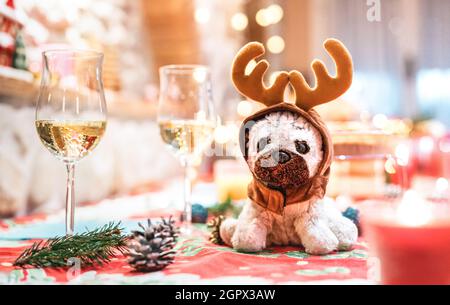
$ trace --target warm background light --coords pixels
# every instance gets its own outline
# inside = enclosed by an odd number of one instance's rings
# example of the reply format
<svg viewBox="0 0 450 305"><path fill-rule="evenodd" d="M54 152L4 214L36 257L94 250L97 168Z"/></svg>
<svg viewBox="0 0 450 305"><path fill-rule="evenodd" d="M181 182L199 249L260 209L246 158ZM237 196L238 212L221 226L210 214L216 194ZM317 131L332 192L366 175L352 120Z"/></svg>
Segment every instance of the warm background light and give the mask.
<svg viewBox="0 0 450 305"><path fill-rule="evenodd" d="M270 5L266 10L266 15L268 16L271 23L271 24L275 24L281 21L283 17L284 13L282 7L276 4L272 4L274 5Z"/></svg>
<svg viewBox="0 0 450 305"><path fill-rule="evenodd" d="M256 20L257 24L263 27L269 26L270 24L270 20L268 17L265 9L260 9L256 14Z"/></svg>
<svg viewBox="0 0 450 305"><path fill-rule="evenodd" d="M201 24L205 24L209 22L211 16L210 11L206 8L197 8L195 11L195 18L196 22Z"/></svg>
<svg viewBox="0 0 450 305"><path fill-rule="evenodd" d="M242 117L246 117L252 114L253 110L252 103L246 100L242 100L244 101L239 102L237 106L237 113Z"/></svg>
<svg viewBox="0 0 450 305"><path fill-rule="evenodd" d="M267 26L276 24L282 20L284 13L282 7L276 4L273 4L266 8L260 9L256 14L256 20L257 24L263 27L267 27Z"/></svg>
<svg viewBox="0 0 450 305"><path fill-rule="evenodd" d="M247 16L243 13L239 12L239 13L234 14L231 19L231 25L234 30L238 31L242 31L246 29L248 25L248 20Z"/></svg>
<svg viewBox="0 0 450 305"><path fill-rule="evenodd" d="M218 144L223 144L227 143L230 139L230 136L229 131L227 127L223 125L219 125L221 126L217 126L214 132L214 136L215 142L220 143Z"/></svg>
<svg viewBox="0 0 450 305"><path fill-rule="evenodd" d="M271 36L267 41L267 45L268 49L271 53L277 54L282 53L285 47L285 43L283 38L277 35L273 35L275 36Z"/></svg>

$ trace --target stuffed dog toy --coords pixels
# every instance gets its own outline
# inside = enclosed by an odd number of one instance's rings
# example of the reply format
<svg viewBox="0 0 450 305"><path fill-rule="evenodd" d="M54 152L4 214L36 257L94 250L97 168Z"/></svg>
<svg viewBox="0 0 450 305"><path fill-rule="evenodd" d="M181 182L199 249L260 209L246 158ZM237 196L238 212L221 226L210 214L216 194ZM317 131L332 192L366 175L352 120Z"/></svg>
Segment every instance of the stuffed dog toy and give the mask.
<svg viewBox="0 0 450 305"><path fill-rule="evenodd" d="M336 77L330 76L322 61L316 60L312 63L316 84L314 88L309 87L302 74L297 71L283 72L278 75L272 86L266 87L263 83L262 79L269 66L267 61L261 59L249 75L244 74L246 67L250 61L264 54L265 50L262 44L255 42L249 43L238 52L232 66L232 80L237 90L249 99L265 104L267 107L245 119L240 130L240 138L241 150L254 177L248 188L249 201L244 207L238 219L226 219L218 224L219 236L222 242L242 252L258 252L271 245L288 245L303 246L306 252L312 254L326 254L336 250L346 250L351 248L357 240L357 229L353 222L342 215L332 203L322 199L325 194L333 152L331 138L324 123L313 107L336 99L351 86L353 69L351 55L340 41L333 39L327 39L323 45L336 64ZM296 97L295 104L283 102L285 88L290 83L295 92Z"/></svg>

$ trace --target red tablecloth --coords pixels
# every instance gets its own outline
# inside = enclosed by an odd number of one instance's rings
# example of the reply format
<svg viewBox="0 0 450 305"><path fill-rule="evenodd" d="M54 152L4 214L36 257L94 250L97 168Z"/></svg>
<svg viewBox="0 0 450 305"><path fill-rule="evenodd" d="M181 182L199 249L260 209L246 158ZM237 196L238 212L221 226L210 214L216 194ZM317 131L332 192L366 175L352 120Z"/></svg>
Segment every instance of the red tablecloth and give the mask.
<svg viewBox="0 0 450 305"><path fill-rule="evenodd" d="M204 225L197 225L191 238L180 240L177 246L177 255L174 263L162 271L144 274L134 272L128 265L125 258L120 256L113 258L112 262L104 266L96 268L89 268L80 270L75 267L69 267L65 269L54 269L50 268L40 269L22 269L13 267L12 262L34 240L7 239L9 233L31 224L38 224L43 225L56 219L47 215L40 215L31 217L0 221L0 232L4 238L0 238L0 284L31 284L54 283L89 284L286 284L313 283L368 283L367 249L362 239L353 250L346 252L339 252L323 256L311 256L294 247L276 247L257 254L246 254L237 252L225 246L214 245L207 240L208 233ZM155 217L161 214L168 214L163 211L153 211L145 214L146 217ZM136 218L143 218L135 216L127 216L128 222ZM104 204L101 209L108 209L108 204ZM89 207L90 211L95 211L96 207Z"/></svg>

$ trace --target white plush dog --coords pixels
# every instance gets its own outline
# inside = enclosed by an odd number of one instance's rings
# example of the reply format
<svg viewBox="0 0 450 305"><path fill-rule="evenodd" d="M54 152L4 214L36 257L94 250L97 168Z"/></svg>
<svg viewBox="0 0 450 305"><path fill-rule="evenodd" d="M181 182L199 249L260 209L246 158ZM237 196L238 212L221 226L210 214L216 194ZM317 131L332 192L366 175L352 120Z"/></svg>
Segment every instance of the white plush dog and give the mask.
<svg viewBox="0 0 450 305"><path fill-rule="evenodd" d="M304 246L306 252L314 254L324 254L337 250L347 250L356 242L357 234L357 229L353 222L342 215L333 204L333 201L319 200L315 197L309 200L286 206L282 216L263 207L251 200L248 201L238 219L226 219L220 228L220 234L224 242L236 249L248 252L260 251L271 245L293 245ZM284 152L288 155L299 156L305 161L308 169L308 179L315 176L323 159L322 142L320 132L303 118L290 112L279 111L267 114L263 119L259 121L250 129L248 145L248 157L247 161L253 173L260 173L256 168L259 160L264 160L264 169L269 170L277 166L282 166L281 162L286 161L278 155ZM294 172L291 176L287 177L285 184L289 184L295 179ZM282 182L274 187L283 187ZM265 176L259 176L257 178L263 180ZM264 147L260 147L263 142L267 143Z"/></svg>
<svg viewBox="0 0 450 305"><path fill-rule="evenodd" d="M226 219L223 223L218 222L219 240L238 250L248 252L260 251L271 245L294 245L303 246L306 252L313 254L326 254L336 250L347 250L355 244L358 233L355 224L344 216L334 207L333 203L323 199L327 185L333 151L331 138L325 125L313 107L337 98L349 88L352 78L352 65L351 56L341 42L330 38L325 43L325 47L336 63L337 77L330 77L322 62L316 61L312 65L316 78L316 85L312 90L298 71L280 73L271 87L265 87L262 81L264 73L268 68L268 63L262 59L249 75L244 74L248 63L264 53L264 47L258 43L249 43L240 50L235 59L232 70L232 79L239 92L251 99L265 104L267 107L244 120L240 133L241 149L254 178L248 189L249 202L245 205L238 219ZM297 94L295 104L283 103L284 91L289 82Z"/></svg>

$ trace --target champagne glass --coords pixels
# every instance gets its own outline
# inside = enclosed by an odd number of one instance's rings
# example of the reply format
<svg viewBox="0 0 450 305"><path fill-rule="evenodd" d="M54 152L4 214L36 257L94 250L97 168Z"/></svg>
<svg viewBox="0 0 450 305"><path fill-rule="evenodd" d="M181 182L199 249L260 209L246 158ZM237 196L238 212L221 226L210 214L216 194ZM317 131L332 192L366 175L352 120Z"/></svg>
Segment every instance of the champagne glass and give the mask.
<svg viewBox="0 0 450 305"><path fill-rule="evenodd" d="M66 210L65 222L66 228L66 235L72 235L74 231L74 213L75 205L74 186L75 182L74 173L76 163L91 152L98 144L106 129L107 112L102 81L102 72L103 54L93 51L71 50L51 50L43 53L43 67L41 85L36 108L36 129L41 141L48 150L65 164L67 169Z"/></svg>
<svg viewBox="0 0 450 305"><path fill-rule="evenodd" d="M215 120L211 89L210 71L207 67L199 65L169 65L160 68L160 93L158 111L158 122L162 139L170 148L180 161L184 169L184 207L181 218L182 224L182 232L187 235L190 231L190 226L192 218L191 211L191 202L192 182L195 171L195 167L202 155L204 149L211 143L215 126Z"/></svg>

